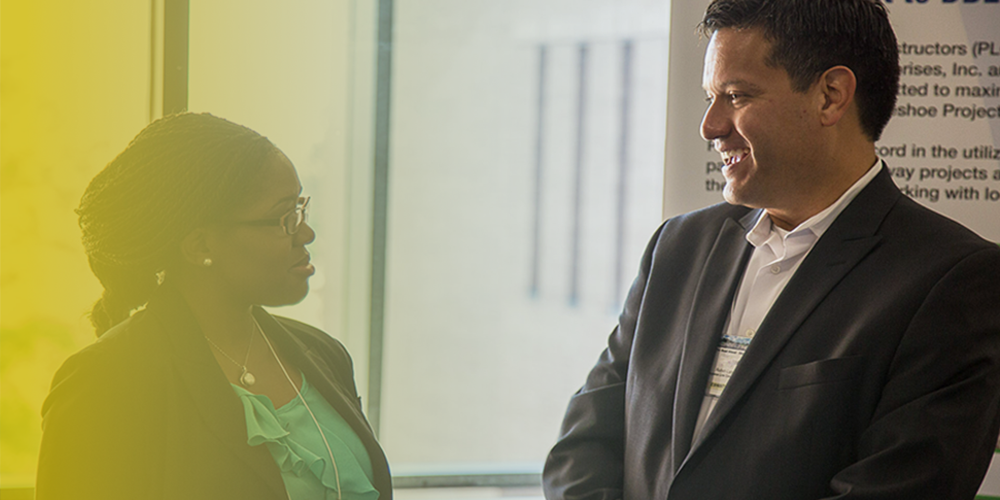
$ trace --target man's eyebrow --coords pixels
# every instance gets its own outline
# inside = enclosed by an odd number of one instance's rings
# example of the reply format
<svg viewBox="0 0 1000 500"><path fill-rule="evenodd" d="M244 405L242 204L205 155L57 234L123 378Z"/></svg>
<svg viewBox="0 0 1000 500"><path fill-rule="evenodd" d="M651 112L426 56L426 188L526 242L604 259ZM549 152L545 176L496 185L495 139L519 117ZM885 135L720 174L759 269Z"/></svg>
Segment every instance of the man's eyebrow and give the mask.
<svg viewBox="0 0 1000 500"><path fill-rule="evenodd" d="M740 87L744 89L748 90L752 92L757 92L761 91L761 87L749 81L741 79L734 79L732 80L728 80L720 84L719 87L724 89L734 87ZM706 91L710 90L706 87L704 87Z"/></svg>

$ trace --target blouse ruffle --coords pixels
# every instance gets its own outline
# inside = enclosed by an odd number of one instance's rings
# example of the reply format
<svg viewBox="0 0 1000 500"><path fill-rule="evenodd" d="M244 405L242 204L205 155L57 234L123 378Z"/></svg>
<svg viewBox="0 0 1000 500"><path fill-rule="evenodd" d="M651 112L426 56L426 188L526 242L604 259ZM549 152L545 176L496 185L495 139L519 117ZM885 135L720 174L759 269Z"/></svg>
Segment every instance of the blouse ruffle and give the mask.
<svg viewBox="0 0 1000 500"><path fill-rule="evenodd" d="M317 415L318 419L335 458L337 470L328 464L329 454L318 454L297 440L288 429L290 424L284 423L279 419L279 413L284 414L295 411L307 412L297 396L277 412L268 396L250 393L241 387L233 385L243 404L248 433L247 443L251 446L266 445L280 469L292 499L297 500L304 495L304 490L312 490L312 495L318 494L321 486L325 491L325 500L337 500L338 471L341 486L343 490L342 500L377 500L379 493L371 484L370 472L366 473L346 443ZM318 433L315 437L321 452L327 452ZM313 397L310 406L315 413L320 413ZM301 393L306 397L307 387L304 377ZM307 415L310 426L316 426ZM293 481L300 484L292 485Z"/></svg>

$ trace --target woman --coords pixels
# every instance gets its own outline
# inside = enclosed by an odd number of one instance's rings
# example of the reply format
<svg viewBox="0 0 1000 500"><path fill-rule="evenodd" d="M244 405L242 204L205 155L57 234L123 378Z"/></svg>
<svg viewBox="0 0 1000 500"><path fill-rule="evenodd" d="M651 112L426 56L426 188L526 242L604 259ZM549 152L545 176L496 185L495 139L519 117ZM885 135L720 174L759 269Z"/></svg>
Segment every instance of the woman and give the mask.
<svg viewBox="0 0 1000 500"><path fill-rule="evenodd" d="M341 344L313 327L266 313L261 307L294 304L305 297L313 270L306 247L316 235L306 221L307 202L292 164L274 145L254 131L208 114L179 114L153 122L89 184L78 209L87 259L105 290L90 315L100 340L68 359L56 375L43 409L43 433L36 489L36 499L332 499L391 500L392 494L386 459L362 413L349 356Z"/></svg>

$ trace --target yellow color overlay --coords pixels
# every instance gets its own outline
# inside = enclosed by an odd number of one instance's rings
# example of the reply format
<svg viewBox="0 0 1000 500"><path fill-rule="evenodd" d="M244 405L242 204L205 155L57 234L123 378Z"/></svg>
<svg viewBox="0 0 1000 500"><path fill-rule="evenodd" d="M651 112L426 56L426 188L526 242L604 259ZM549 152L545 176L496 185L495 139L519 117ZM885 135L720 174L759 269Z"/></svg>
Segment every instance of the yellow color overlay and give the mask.
<svg viewBox="0 0 1000 500"><path fill-rule="evenodd" d="M95 340L86 313L100 294L100 285L90 272L81 245L74 210L87 183L150 120L151 1L101 0L74 2L40 0L5 0L0 6L0 330L0 487L26 487L32 485L41 431L40 409L54 371L70 353Z"/></svg>

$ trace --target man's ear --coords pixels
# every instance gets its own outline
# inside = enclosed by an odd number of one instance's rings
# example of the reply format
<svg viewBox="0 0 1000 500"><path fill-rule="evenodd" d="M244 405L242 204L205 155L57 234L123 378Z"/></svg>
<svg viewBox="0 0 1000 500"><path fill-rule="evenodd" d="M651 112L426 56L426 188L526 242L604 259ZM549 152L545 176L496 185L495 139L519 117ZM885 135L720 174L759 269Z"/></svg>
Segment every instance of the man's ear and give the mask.
<svg viewBox="0 0 1000 500"><path fill-rule="evenodd" d="M211 259L211 252L209 247L208 234L207 230L203 228L197 228L192 231L185 237L181 240L181 255L184 262L200 267L205 266L206 259Z"/></svg>
<svg viewBox="0 0 1000 500"><path fill-rule="evenodd" d="M832 126L838 123L847 112L853 103L857 84L856 77L852 70L844 66L834 66L825 71L820 77L818 83L820 92L823 98L820 109L820 118L822 126Z"/></svg>

